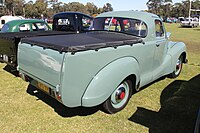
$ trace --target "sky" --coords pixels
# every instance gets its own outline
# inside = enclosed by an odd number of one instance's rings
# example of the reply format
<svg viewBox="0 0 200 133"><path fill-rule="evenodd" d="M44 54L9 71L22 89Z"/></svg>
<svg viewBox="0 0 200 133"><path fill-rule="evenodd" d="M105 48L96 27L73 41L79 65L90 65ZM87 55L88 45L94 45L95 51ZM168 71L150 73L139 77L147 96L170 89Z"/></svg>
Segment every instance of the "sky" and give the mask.
<svg viewBox="0 0 200 133"><path fill-rule="evenodd" d="M63 2L67 3L72 2L79 2L83 4L86 4L88 2L92 2L98 7L103 7L105 3L110 3L112 6L114 10L115 11L130 10L146 10L147 8L146 4L148 0L76 0L78 1L72 0L58 0L59 2ZM172 0L174 4L175 3L180 2L183 0Z"/></svg>

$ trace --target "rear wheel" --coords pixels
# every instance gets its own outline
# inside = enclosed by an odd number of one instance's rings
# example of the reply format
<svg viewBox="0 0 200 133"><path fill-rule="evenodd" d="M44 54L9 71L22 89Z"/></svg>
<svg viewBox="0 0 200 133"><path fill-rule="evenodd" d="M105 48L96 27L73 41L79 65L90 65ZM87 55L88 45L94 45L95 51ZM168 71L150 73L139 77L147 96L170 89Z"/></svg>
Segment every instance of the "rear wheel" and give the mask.
<svg viewBox="0 0 200 133"><path fill-rule="evenodd" d="M178 59L176 64L175 69L169 76L169 78L174 78L178 77L181 72L183 64L183 56L181 55Z"/></svg>
<svg viewBox="0 0 200 133"><path fill-rule="evenodd" d="M132 84L130 80L124 80L115 90L111 95L103 104L103 108L105 112L112 114L122 110L127 104L132 94Z"/></svg>

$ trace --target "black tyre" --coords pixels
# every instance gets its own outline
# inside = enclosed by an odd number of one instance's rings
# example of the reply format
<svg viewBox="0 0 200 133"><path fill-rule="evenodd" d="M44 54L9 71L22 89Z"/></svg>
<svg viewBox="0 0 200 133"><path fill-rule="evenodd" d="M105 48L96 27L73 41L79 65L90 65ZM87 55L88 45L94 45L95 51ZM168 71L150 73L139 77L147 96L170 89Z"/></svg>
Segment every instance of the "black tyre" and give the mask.
<svg viewBox="0 0 200 133"><path fill-rule="evenodd" d="M103 109L106 113L113 114L117 112L122 110L127 104L129 100L132 95L132 84L130 80L124 80L115 90L111 95L103 104Z"/></svg>
<svg viewBox="0 0 200 133"><path fill-rule="evenodd" d="M170 73L168 77L171 78L175 78L179 76L182 70L183 62L183 56L182 55L178 58L175 68L175 69L171 74Z"/></svg>

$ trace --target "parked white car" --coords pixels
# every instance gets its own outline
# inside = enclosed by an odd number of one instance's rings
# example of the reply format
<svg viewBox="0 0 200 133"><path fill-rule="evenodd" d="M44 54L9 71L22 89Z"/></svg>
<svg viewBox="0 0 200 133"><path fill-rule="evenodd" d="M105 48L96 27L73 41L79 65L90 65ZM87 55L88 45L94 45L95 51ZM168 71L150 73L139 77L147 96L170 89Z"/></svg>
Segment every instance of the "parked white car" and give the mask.
<svg viewBox="0 0 200 133"><path fill-rule="evenodd" d="M190 28L194 27L197 27L199 24L199 22L197 18L187 18L183 21L181 21L181 26L184 27L192 27Z"/></svg>
<svg viewBox="0 0 200 133"><path fill-rule="evenodd" d="M3 25L9 21L13 20L24 19L23 17L19 16L2 16L0 19L0 30L3 26Z"/></svg>

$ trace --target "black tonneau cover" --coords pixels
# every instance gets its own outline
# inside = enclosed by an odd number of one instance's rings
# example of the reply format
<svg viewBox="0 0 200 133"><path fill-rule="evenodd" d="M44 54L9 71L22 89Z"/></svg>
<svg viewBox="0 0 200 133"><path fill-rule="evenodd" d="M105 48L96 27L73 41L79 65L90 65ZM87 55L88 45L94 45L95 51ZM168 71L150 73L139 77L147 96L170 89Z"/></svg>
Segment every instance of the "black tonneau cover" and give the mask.
<svg viewBox="0 0 200 133"><path fill-rule="evenodd" d="M72 52L72 53L81 51L90 50L97 50L101 48L111 47L115 47L123 45L130 45L143 42L143 41L141 38L130 35L120 33L104 31L94 31L90 32L82 33L74 35L73 34L69 35L61 35L49 36L37 37L25 38L20 41L23 43L28 43L32 45L36 45L41 46L44 48L48 48L56 50L60 52Z"/></svg>
<svg viewBox="0 0 200 133"><path fill-rule="evenodd" d="M8 40L12 40L24 38L28 37L41 36L53 35L57 35L72 34L76 32L69 32L53 31L34 31L32 32L4 32L0 33L0 38Z"/></svg>

